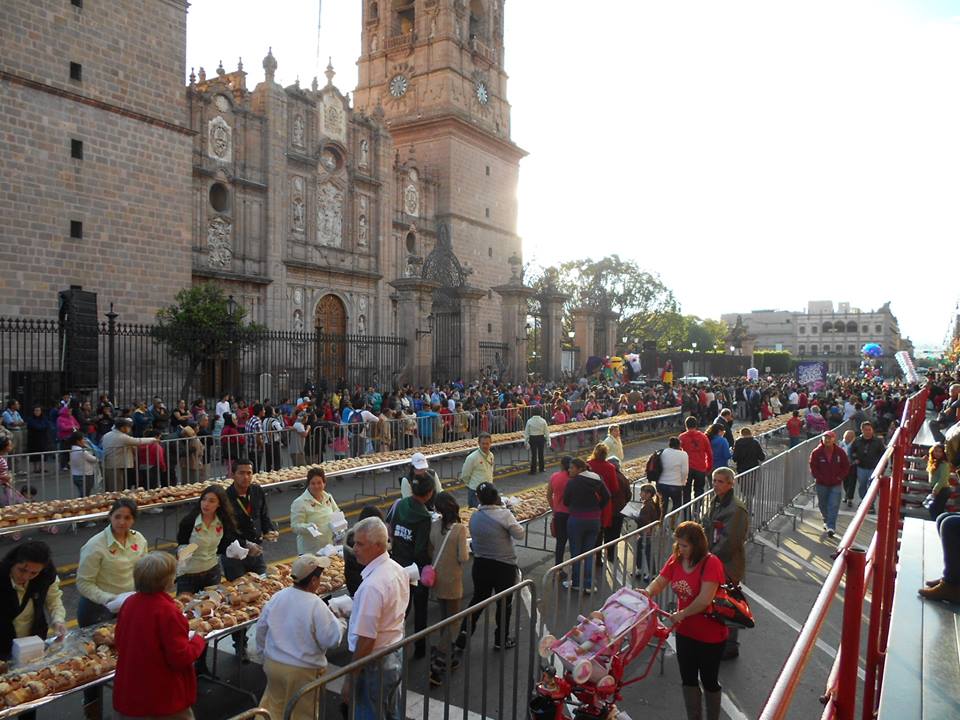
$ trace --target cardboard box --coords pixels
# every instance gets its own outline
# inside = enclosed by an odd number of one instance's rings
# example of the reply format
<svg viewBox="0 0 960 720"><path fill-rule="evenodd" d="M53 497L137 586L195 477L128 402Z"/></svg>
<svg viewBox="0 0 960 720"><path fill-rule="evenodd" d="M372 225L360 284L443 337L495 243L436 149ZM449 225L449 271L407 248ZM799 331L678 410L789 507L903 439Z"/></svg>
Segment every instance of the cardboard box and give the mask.
<svg viewBox="0 0 960 720"><path fill-rule="evenodd" d="M21 665L32 662L43 657L45 648L43 640L37 636L27 636L29 637L15 638L13 641L12 653L11 658L14 664Z"/></svg>

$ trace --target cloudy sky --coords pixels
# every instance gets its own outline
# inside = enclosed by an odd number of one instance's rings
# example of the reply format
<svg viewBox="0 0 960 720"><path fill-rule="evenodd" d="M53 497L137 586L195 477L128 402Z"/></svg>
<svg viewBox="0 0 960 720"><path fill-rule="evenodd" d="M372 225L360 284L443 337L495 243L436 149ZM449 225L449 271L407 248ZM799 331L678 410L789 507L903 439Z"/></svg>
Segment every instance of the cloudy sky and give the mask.
<svg viewBox="0 0 960 720"><path fill-rule="evenodd" d="M663 276L687 312L707 317L759 308L804 309L808 299L846 300L866 311L890 300L903 332L919 344L942 343L960 293L948 264L960 235L960 0L592 0L509 0L506 4L506 62L515 141L531 154L521 164L519 227L526 260L547 264L571 258L616 252ZM316 27L320 0L193 0L188 17L188 65L213 70L220 59L231 70L242 56L251 87L264 76L260 63L270 45L279 63L278 81L306 84L333 58L339 88L348 92L355 86L360 34L360 0L323 0L321 28ZM909 266L924 270L913 280L905 273Z"/></svg>

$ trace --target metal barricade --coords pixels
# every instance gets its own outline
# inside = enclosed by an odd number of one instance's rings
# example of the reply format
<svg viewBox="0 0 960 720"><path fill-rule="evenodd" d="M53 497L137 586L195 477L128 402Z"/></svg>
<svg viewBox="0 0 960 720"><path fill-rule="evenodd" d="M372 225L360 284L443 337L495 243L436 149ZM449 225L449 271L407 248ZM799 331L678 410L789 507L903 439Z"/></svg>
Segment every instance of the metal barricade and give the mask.
<svg viewBox="0 0 960 720"><path fill-rule="evenodd" d="M311 716L323 720L330 716L325 695L326 690L339 692L343 682L351 680L351 701L347 715L348 720L356 717L358 695L366 682L379 690L371 702L380 708L376 714L382 717L385 704L391 701L399 718L466 717L468 710L484 718L527 718L529 701L540 673L536 610L538 604L536 585L527 579L392 645L380 649L345 667L330 671L300 688L287 704L282 718L289 720L303 703L312 703L315 709ZM431 692L429 673L410 669L426 667L406 661L420 642L442 650L446 670ZM508 636L517 640L516 648L498 648L494 641L497 620ZM458 666L454 667L452 645L460 636L465 642ZM475 632L465 631L472 622Z"/></svg>

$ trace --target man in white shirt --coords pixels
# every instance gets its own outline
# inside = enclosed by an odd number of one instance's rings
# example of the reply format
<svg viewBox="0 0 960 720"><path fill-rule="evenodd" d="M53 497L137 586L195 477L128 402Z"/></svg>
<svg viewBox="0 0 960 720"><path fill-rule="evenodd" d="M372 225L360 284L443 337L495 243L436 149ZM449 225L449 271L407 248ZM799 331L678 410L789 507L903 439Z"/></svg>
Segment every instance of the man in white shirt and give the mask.
<svg viewBox="0 0 960 720"><path fill-rule="evenodd" d="M791 390L788 396L788 411L792 412L793 411L798 409L799 403L799 395L796 390Z"/></svg>
<svg viewBox="0 0 960 720"><path fill-rule="evenodd" d="M624 451L621 436L621 430L619 425L610 425L608 429L608 433L602 442L608 449L607 459L614 457L621 460L624 458Z"/></svg>
<svg viewBox="0 0 960 720"><path fill-rule="evenodd" d="M525 446L530 449L530 469L529 474L533 475L539 472L544 472L544 453L546 444L549 440L549 426L545 419L541 416L539 408L534 408L533 413L525 425L524 434Z"/></svg>
<svg viewBox="0 0 960 720"><path fill-rule="evenodd" d="M661 453L662 472L657 482L657 488L663 499L663 511L665 515L668 511L667 506L668 501L672 502L671 510L676 509L682 505L683 489L687 481L689 470L689 458L686 452L681 449L679 437L671 437L666 448Z"/></svg>
<svg viewBox="0 0 960 720"><path fill-rule="evenodd" d="M361 573L362 581L354 597L348 632L348 647L353 653L352 662L358 661L376 651L401 641L404 636L405 613L409 602L410 591L409 578L401 566L390 558L387 552L388 534L386 525L378 518L365 518L354 527L354 554L364 569ZM341 697L345 703L354 702L355 720L376 720L383 717L392 720L400 718L400 687L402 660L402 648L385 655L379 662L370 662L356 674L345 679Z"/></svg>
<svg viewBox="0 0 960 720"><path fill-rule="evenodd" d="M291 462L292 467L302 466L306 464L305 453L305 441L311 429L306 425L306 413L301 412L297 415L288 439Z"/></svg>
<svg viewBox="0 0 960 720"><path fill-rule="evenodd" d="M259 705L269 711L272 717L282 717L286 704L299 688L318 677L327 665L325 650L339 646L346 628L346 621L336 617L317 594L323 570L331 564L329 559L305 553L292 563L291 574L295 584L278 592L264 606L256 627L256 645L263 658L267 684ZM320 695L316 691L300 699L291 717L297 720L306 720L317 717Z"/></svg>
<svg viewBox="0 0 960 720"><path fill-rule="evenodd" d="M225 414L232 412L229 394L225 394L220 401L217 402L215 406L215 413L218 421L222 421Z"/></svg>

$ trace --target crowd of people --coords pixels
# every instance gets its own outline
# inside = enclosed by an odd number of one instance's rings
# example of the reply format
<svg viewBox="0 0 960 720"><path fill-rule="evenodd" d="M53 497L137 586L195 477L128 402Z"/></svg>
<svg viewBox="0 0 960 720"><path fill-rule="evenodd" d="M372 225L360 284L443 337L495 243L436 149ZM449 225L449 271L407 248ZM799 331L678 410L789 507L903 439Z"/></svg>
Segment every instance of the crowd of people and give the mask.
<svg viewBox="0 0 960 720"><path fill-rule="evenodd" d="M552 446L548 425L579 417L607 417L662 407L680 407L685 428L648 462L646 480L641 486L635 575L651 598L672 587L679 604L671 617L688 717L719 718L721 661L739 655L737 632L703 615L720 584L743 581L749 514L736 492L736 476L764 462L764 450L746 427L735 433L733 425L787 412L790 438L822 437L808 459L827 536L835 533L840 504L864 496L910 387L839 378L818 393L807 393L788 377L771 377L761 381L718 380L699 386L635 388L609 385L436 387L431 390L318 394L310 386L293 402L247 404L226 395L209 415L202 400L167 413L160 400L116 413L108 398L101 397L95 421L74 398L65 398L56 411L57 447L80 478L77 494L91 492L93 463L102 463L106 488L130 487L139 481L137 462L107 463L88 442L106 452L151 456L170 427L207 449L209 442L227 443L247 429L246 442L230 460L230 486L209 485L179 524L176 543L194 548L186 562L169 553L149 551L146 538L135 529L139 511L133 499L119 498L110 510L107 525L79 550L77 622L83 628L113 619L119 658L112 704L120 717L190 718L196 695L196 672L205 666L205 641L189 632L168 591L189 592L266 569L267 544L277 538L278 527L268 514L264 490L251 480L258 467L273 467L286 431L292 457L307 455L312 422L370 426L374 418L429 412L455 417L460 409L478 419L477 448L466 457L459 475L474 513L465 527L456 497L444 489L425 454L414 453L400 483L400 497L386 513L371 504L347 533L321 467L309 470L304 491L291 502L290 521L299 552L290 572L295 585L276 594L263 609L254 636L268 682L261 703L278 715L296 690L325 671L327 652L345 639L355 661L403 639L408 610L416 632L426 628L430 595L440 602L442 619L458 613L465 603L464 578L470 564L474 606L518 583L517 541L525 531L503 502L495 481L496 460L490 441L499 421L487 414L495 402L506 427L523 431L533 474L544 471L544 449ZM557 564L621 537L624 508L634 494L620 467L625 455L619 425L613 423L587 459L563 455L546 488ZM32 540L17 544L0 563L12 580L0 594L0 657L8 656L14 637L65 633L65 613L56 569L46 544ZM342 696L362 718L398 717L402 656L398 650L347 680ZM432 640L414 644L412 660L429 657L429 683L439 686L458 666L480 624L476 612ZM706 492L708 482L714 491L700 517L675 524L673 553L661 568L653 563L651 535L667 514ZM316 593L327 562L320 550L342 541L350 612L323 602ZM947 441L932 447L928 463L937 513L946 505L957 448ZM929 380L944 432L958 419L960 387L939 375ZM0 437L0 483L11 488L14 476L5 458L17 446L19 406L11 401L2 419L7 432ZM512 596L499 601L491 640L493 651L508 651L518 643L511 633ZM573 563L562 585L585 594L594 591L594 562ZM957 560L929 592L934 599L957 591ZM84 691L88 718L102 715L102 697L97 688ZM37 407L35 429L50 441L49 414ZM236 655L249 661L246 631L233 634ZM144 691L138 679L147 674L165 691ZM846 421L856 426L839 441L831 429ZM315 708L304 701L295 717L314 717ZM26 451L39 451L26 422ZM945 536L955 532L953 521L940 520ZM420 580L432 574L430 582L410 584L411 570ZM615 559L613 546L596 561Z"/></svg>

